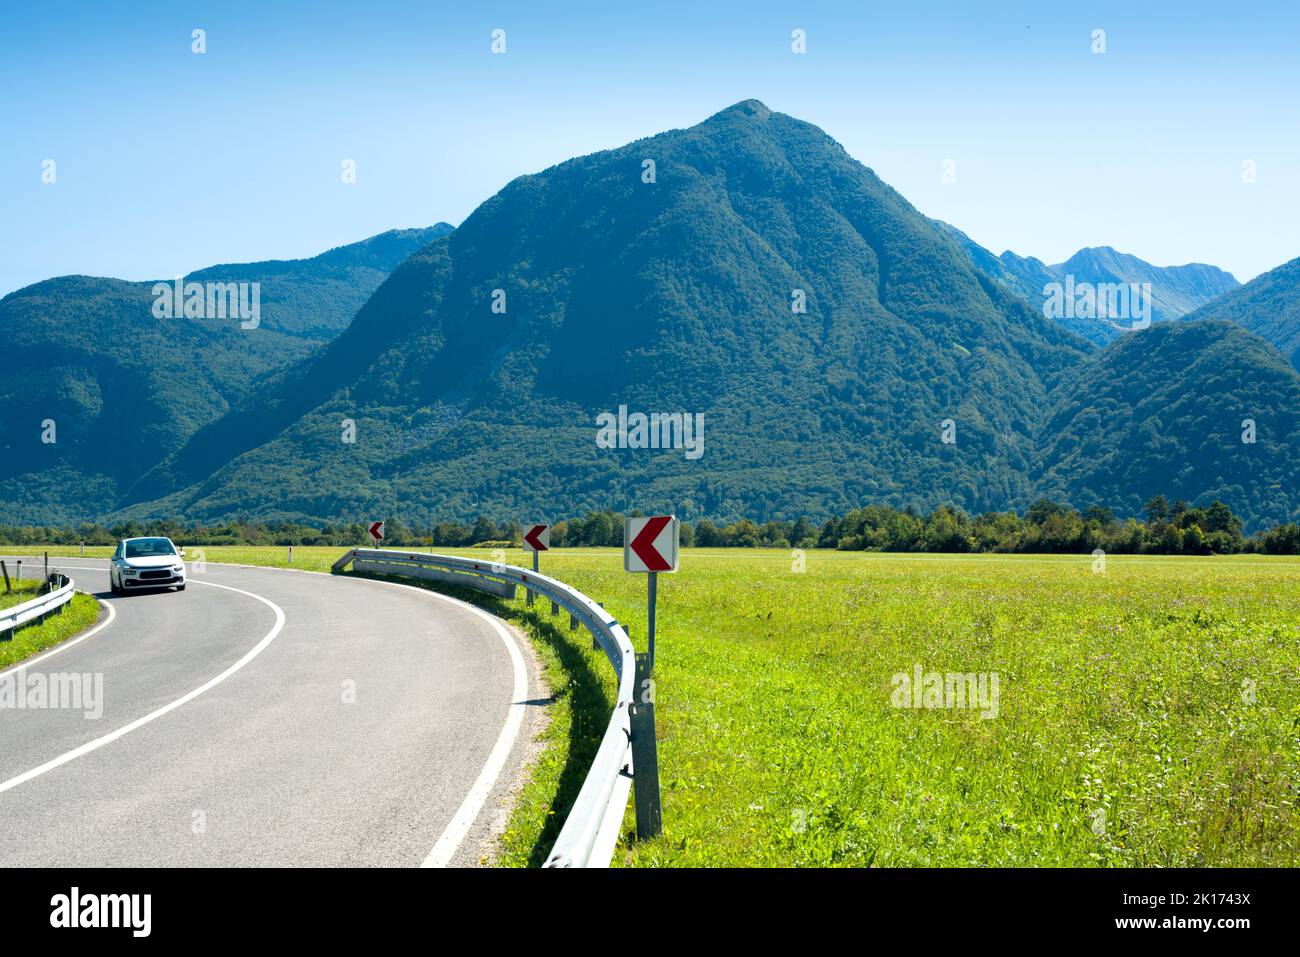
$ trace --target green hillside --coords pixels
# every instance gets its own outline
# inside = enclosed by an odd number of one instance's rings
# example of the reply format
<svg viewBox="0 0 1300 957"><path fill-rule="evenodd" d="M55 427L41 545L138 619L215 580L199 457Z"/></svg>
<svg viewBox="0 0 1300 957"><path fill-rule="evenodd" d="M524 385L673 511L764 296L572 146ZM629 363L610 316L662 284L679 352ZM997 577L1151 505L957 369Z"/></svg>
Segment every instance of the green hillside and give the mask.
<svg viewBox="0 0 1300 957"><path fill-rule="evenodd" d="M924 505L953 500L975 510L1027 497L1034 438L1049 389L1090 348L976 271L951 238L817 128L747 100L690 129L673 131L518 179L478 208L453 235L426 248L399 268L333 344L226 419L199 433L150 479L162 499L128 510L133 514L342 517L380 510L421 520L510 513L524 503L535 513L573 514L594 507L674 508L682 517L841 511L864 500ZM705 454L691 461L680 451L597 448L596 416L624 405L639 411L703 413ZM941 422L957 422L957 444L941 443ZM356 444L341 441L344 419L357 423ZM491 311L495 288L506 293L506 314ZM645 159L655 160L655 183L642 182ZM806 313L791 311L796 289L806 296Z"/></svg>
<svg viewBox="0 0 1300 957"><path fill-rule="evenodd" d="M423 244L450 231L446 223L427 229L394 231L308 259L210 267L186 277L195 282L260 282L261 322L256 328L243 329L237 319L158 319L153 313L153 283L75 276L47 280L0 298L0 332L6 344L0 369L0 514L17 521L48 522L76 521L104 514L117 506L131 483L201 428L250 394L264 376L301 360L340 331L397 263ZM55 422L54 443L41 442L45 420Z"/></svg>
<svg viewBox="0 0 1300 957"><path fill-rule="evenodd" d="M1043 457L1038 484L1043 493L1080 506L1107 505L1125 514L1138 514L1144 503L1159 493L1196 502L1218 499L1249 519L1250 528L1295 520L1300 479L1300 378L1266 342L1233 324L1216 321L1159 324L1124 337L1067 376L1053 393L1051 412L1042 430ZM1255 442L1242 442L1247 418L1255 422Z"/></svg>
<svg viewBox="0 0 1300 957"><path fill-rule="evenodd" d="M1300 257L1261 275L1188 315L1186 319L1214 319L1230 321L1246 328L1268 341L1286 357L1296 369L1300 371Z"/></svg>

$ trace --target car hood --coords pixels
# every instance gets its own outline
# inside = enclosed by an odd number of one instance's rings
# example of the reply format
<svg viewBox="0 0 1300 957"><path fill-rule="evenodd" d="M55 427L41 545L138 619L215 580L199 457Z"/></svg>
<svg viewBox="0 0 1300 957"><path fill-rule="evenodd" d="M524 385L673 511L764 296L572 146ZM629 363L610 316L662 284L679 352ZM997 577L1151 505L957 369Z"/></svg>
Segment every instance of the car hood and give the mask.
<svg viewBox="0 0 1300 957"><path fill-rule="evenodd" d="M170 567L177 564L181 564L183 560L179 557L174 555L172 556L151 556L126 559L127 566L145 569L149 568Z"/></svg>

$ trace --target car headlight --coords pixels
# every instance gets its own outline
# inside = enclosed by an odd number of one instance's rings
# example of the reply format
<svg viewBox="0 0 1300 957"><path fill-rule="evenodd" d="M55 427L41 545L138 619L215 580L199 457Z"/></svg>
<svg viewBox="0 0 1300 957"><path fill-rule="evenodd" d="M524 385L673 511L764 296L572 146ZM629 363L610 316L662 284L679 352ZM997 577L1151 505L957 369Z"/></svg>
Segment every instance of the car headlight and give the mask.
<svg viewBox="0 0 1300 957"><path fill-rule="evenodd" d="M127 565L125 570L127 574L133 575L138 573L138 569L132 566Z"/></svg>
<svg viewBox="0 0 1300 957"><path fill-rule="evenodd" d="M184 565L176 565L172 567L173 572L180 573L184 571Z"/></svg>

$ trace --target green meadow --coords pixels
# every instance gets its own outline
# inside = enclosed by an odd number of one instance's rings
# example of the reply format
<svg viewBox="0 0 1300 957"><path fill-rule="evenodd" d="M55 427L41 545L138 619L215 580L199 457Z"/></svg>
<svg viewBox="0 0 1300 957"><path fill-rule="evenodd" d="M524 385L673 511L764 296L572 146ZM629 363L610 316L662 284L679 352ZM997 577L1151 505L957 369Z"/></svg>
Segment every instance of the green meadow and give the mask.
<svg viewBox="0 0 1300 957"><path fill-rule="evenodd" d="M760 865L765 866L1296 866L1300 854L1300 559L1251 556L1200 558L1111 556L1100 569L1091 556L909 555L808 550L801 563L788 550L686 549L679 574L660 576L655 690L665 834L643 845L625 839L614 864L636 866ZM520 598L511 604L479 599L529 631L555 696L542 750L501 845L500 864L538 864L562 820L608 717L613 673L584 632L569 632L545 605L530 613ZM607 605L645 650L645 576L623 573L619 549L572 549L545 553L541 567ZM895 674L997 675L996 715L976 707L896 707ZM206 560L288 565L285 548L211 548ZM294 567L325 571L342 550L298 548ZM506 561L525 564L524 552L509 551Z"/></svg>

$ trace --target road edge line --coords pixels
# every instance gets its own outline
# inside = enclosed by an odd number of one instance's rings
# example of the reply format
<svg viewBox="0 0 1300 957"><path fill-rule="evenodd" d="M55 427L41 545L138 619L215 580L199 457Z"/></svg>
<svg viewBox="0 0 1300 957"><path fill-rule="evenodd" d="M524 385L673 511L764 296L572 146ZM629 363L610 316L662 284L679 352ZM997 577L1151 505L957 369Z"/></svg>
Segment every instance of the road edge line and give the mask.
<svg viewBox="0 0 1300 957"><path fill-rule="evenodd" d="M221 673L177 699L115 730L83 744L35 768L0 782L0 793L6 792L117 740L188 703L226 680L258 656L281 632L286 620L283 610L272 601L254 593L231 586L191 579L197 583L240 593L264 603L275 612L276 622L268 633L251 649Z"/></svg>
<svg viewBox="0 0 1300 957"><path fill-rule="evenodd" d="M443 868L448 866L477 820L487 800L495 789L505 765L514 750L527 708L529 673L514 635L501 619L465 601L424 588L403 583L371 578L356 579L410 590L468 611L489 624L501 640L511 661L513 673L512 697L503 726L481 771L455 813L420 866L424 868ZM289 571L307 571L294 569L279 569Z"/></svg>

